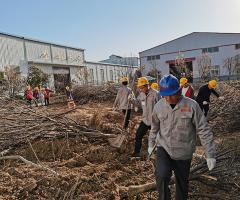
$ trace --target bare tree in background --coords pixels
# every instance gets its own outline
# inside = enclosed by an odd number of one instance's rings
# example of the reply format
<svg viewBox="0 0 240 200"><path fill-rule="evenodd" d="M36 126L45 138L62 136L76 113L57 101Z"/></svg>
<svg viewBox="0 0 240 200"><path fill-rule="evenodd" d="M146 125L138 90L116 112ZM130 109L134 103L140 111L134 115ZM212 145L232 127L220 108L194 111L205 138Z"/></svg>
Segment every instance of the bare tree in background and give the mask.
<svg viewBox="0 0 240 200"><path fill-rule="evenodd" d="M26 84L26 79L21 76L20 71L18 66L11 66L9 65L4 67L4 75L6 89L8 92L9 96L16 96L18 92L20 92Z"/></svg>
<svg viewBox="0 0 240 200"><path fill-rule="evenodd" d="M210 56L206 53L202 53L202 55L201 56L197 58L198 69L200 78L204 80L204 81L208 80L211 76L210 70L211 68L211 62L212 64Z"/></svg>
<svg viewBox="0 0 240 200"><path fill-rule="evenodd" d="M91 75L87 68L88 67L84 67L79 70L78 71L75 75L77 78L78 79L77 82L79 82L79 81L83 83L83 85L88 85L89 81L90 81L89 79L93 77L90 77Z"/></svg>
<svg viewBox="0 0 240 200"><path fill-rule="evenodd" d="M190 78L192 75L190 69L189 70L186 64L185 59L185 58L184 54L179 51L179 52L175 60L175 66L177 67L176 69L177 71L180 75L179 79L181 77L185 77Z"/></svg>
<svg viewBox="0 0 240 200"><path fill-rule="evenodd" d="M224 61L224 66L222 66L226 68L228 72L229 78L230 80L230 76L236 74L240 69L240 54L234 56L233 57L227 58Z"/></svg>

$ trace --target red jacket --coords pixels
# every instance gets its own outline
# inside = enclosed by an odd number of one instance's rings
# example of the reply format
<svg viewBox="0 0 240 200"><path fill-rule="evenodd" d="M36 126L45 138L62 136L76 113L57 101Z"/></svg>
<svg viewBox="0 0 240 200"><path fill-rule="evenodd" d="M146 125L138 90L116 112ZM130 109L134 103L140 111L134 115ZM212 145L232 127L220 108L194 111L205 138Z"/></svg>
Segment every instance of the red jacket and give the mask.
<svg viewBox="0 0 240 200"><path fill-rule="evenodd" d="M192 86L190 84L184 96L187 97L194 99L195 99L194 95L194 91Z"/></svg>
<svg viewBox="0 0 240 200"><path fill-rule="evenodd" d="M33 98L33 94L32 90L26 90L25 92L25 96L27 100L32 100Z"/></svg>
<svg viewBox="0 0 240 200"><path fill-rule="evenodd" d="M44 92L44 96L45 98L49 98L50 94L51 91L52 93L52 91L46 88Z"/></svg>

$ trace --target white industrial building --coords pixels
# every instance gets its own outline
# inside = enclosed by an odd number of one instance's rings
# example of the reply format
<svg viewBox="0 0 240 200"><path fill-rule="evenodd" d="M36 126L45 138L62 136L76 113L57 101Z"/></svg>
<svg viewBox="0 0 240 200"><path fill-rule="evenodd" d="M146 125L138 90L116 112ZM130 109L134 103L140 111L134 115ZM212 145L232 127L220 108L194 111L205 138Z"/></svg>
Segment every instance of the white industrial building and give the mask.
<svg viewBox="0 0 240 200"><path fill-rule="evenodd" d="M128 57L122 57L117 55L111 54L113 55L110 55L108 59L100 61L98 62L109 63L114 64L127 65L135 67L139 67L139 58L137 57L132 57L134 56Z"/></svg>
<svg viewBox="0 0 240 200"><path fill-rule="evenodd" d="M76 82L81 83L85 82L92 84L102 84L110 81L114 82L118 82L121 76L126 75L133 68L126 65L112 64L107 63L89 62L85 61L84 53L84 49L68 46L22 37L4 33L0 33L0 72L3 72L5 66L11 66L18 67L20 71L23 76L27 76L29 66L33 66L37 67L50 76L49 85L50 89L54 89L56 85L60 80L58 75L63 75L67 81L72 82ZM83 69L87 70L88 75L87 81L83 76Z"/></svg>
<svg viewBox="0 0 240 200"><path fill-rule="evenodd" d="M176 57L182 57L189 70L192 70L192 79L198 79L200 75L199 70L199 60L203 54L201 53L207 53L207 55L211 60L211 68L210 70L214 77L223 78L230 75L225 65L226 59L236 57L236 55L240 55L240 33L225 33L203 32L194 32L189 34L165 43L141 52L139 53L140 61L140 66L144 66L143 74L146 74L154 68L161 72L162 75L171 73L173 68L176 67ZM240 61L237 62L238 67L232 74L232 76L239 77L240 75Z"/></svg>

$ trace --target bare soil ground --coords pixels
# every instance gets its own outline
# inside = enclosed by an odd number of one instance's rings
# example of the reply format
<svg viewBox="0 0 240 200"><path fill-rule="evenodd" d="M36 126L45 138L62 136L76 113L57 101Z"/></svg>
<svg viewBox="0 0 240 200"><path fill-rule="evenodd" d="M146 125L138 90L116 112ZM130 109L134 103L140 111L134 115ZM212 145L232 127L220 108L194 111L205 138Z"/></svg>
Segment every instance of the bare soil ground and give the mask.
<svg viewBox="0 0 240 200"><path fill-rule="evenodd" d="M57 172L60 175L56 175L48 171L36 168L17 160L10 160L0 161L0 199L12 200L17 199L41 200L58 199L64 200L69 199L80 199L84 200L93 199L105 200L116 199L157 199L157 192L151 192L146 193L133 197L128 197L121 190L122 186L127 187L131 185L139 185L154 181L154 159L150 162L146 162L147 152L147 137L144 139L142 151L142 158L138 160L131 160L130 156L133 150L135 133L140 117L140 113L134 113L130 124L129 133L127 140L120 149L111 148L107 142L101 141L81 136L57 138L46 138L44 137L31 141L31 145L27 143L14 148L9 154L12 155L20 155L32 162L38 163L38 158L42 165L46 166ZM240 125L239 126L240 112L240 103L239 84L230 83L221 85L221 90L227 101L218 103L218 100L213 99L212 110L210 120L210 124L216 137L216 143L220 143L223 141L239 141ZM123 115L119 112L115 112L111 110L112 102L106 101L101 103L90 103L78 106L76 110L68 113L65 116L72 119L81 124L99 130L104 133L115 134L120 134L123 120ZM190 182L190 199L230 199L226 194L232 193L239 194L233 190L209 186L211 180L201 183L197 181ZM32 108L40 111L47 112L52 115L62 113L68 110L67 105L63 104L55 104L47 107ZM240 191L240 186L239 169L233 178L236 179L236 183ZM203 155L202 147L198 147L197 154ZM207 197L200 196L203 194L214 194L213 196ZM232 195L232 199L239 199L237 195ZM194 163L197 158L193 158ZM2 139L0 132L0 139Z"/></svg>

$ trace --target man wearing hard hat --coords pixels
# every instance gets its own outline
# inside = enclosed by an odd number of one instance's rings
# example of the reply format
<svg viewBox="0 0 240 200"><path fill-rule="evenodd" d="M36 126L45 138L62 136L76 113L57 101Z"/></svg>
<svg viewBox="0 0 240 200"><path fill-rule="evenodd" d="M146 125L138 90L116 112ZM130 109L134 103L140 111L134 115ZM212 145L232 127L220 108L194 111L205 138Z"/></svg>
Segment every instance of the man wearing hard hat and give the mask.
<svg viewBox="0 0 240 200"><path fill-rule="evenodd" d="M160 81L159 88L160 86L160 94L162 97L154 107L152 114L152 122L149 137L149 145L148 149L149 155L153 150L155 145L157 146L156 167L156 173L155 171L157 189L159 194L159 200L170 200L171 196L169 186L173 171L175 176L175 186L176 190L175 195L175 200L187 200L188 194L188 182L192 157L196 146L196 135L198 135L204 148L208 168L211 170L215 167L216 163L215 154L215 150L212 133L204 115L196 101L181 95L181 88L177 78L172 75L165 75Z"/></svg>
<svg viewBox="0 0 240 200"><path fill-rule="evenodd" d="M135 158L140 157L140 153L142 145L142 140L147 131L151 129L152 110L153 110L154 105L157 103L158 99L158 94L156 90L151 89L151 87L149 85L148 79L145 77L140 77L138 80L137 87L139 88L140 92L139 96L137 98L137 103L140 104L140 105L142 109L142 119L137 130L135 138L135 146L134 151L132 155L133 159L135 156ZM137 111L136 107L135 110L136 111Z"/></svg>
<svg viewBox="0 0 240 200"><path fill-rule="evenodd" d="M180 85L182 89L182 95L186 97L192 98L192 99L196 98L194 96L194 91L192 86L188 83L188 79L184 77L180 79Z"/></svg>
<svg viewBox="0 0 240 200"><path fill-rule="evenodd" d="M156 90L158 93L158 84L154 82L154 83L151 84L151 89Z"/></svg>
<svg viewBox="0 0 240 200"><path fill-rule="evenodd" d="M128 84L128 78L126 77L122 77L120 80L122 84L121 88L118 91L115 101L113 105L113 110L119 109L122 110L122 111L125 116L126 113L126 118L124 126L125 130L128 126L131 113L131 104L130 102L133 97L132 89L127 86Z"/></svg>
<svg viewBox="0 0 240 200"><path fill-rule="evenodd" d="M224 100L224 97L219 95L215 90L217 86L217 82L216 80L212 80L207 83L209 84L206 84L201 87L200 88L198 94L196 98L196 100L198 103L200 107L203 111L205 116L207 116L209 110L210 96L212 93L218 98L221 100Z"/></svg>

